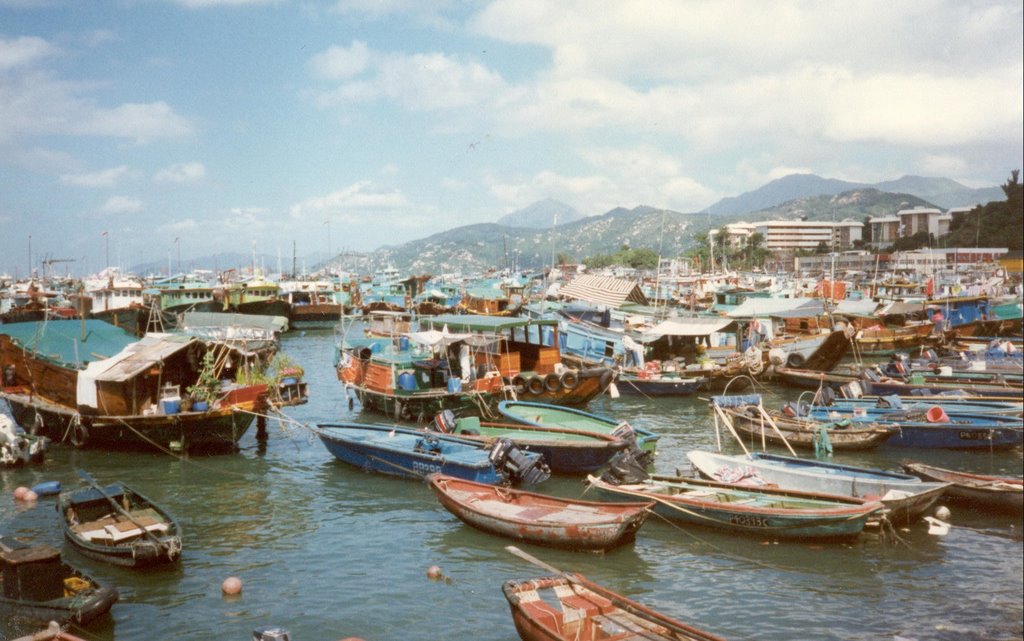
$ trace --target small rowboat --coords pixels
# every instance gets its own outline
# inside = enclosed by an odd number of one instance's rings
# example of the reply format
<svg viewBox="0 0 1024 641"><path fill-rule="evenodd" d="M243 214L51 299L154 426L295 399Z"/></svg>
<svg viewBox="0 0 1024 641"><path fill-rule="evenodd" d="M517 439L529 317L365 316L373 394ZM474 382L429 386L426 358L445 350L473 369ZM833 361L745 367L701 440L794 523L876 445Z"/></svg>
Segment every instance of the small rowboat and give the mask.
<svg viewBox="0 0 1024 641"><path fill-rule="evenodd" d="M108 612L119 596L115 589L103 587L90 577L63 561L58 549L45 544L12 548L0 544L0 566L3 576L3 589L0 593L0 615L10 620L21 619L28 621L47 623L53 620L60 625L72 623L82 627Z"/></svg>
<svg viewBox="0 0 1024 641"><path fill-rule="evenodd" d="M509 604L514 624L521 641L723 641L720 637L701 630L656 611L590 581L580 574L562 574L557 576L520 581L505 581L502 590Z"/></svg>
<svg viewBox="0 0 1024 641"><path fill-rule="evenodd" d="M898 429L890 425L856 423L851 421L838 423L792 418L774 410L767 412L785 438L781 438L767 421L763 421L761 415L751 409L739 407L723 407L722 411L730 418L736 430L745 434L757 441L763 437L767 443L784 444L787 440L792 446L813 450L822 439L821 434L823 428L826 432L833 450L863 450L876 448L891 438Z"/></svg>
<svg viewBox="0 0 1024 641"><path fill-rule="evenodd" d="M945 494L951 499L972 507L1021 515L1024 511L1024 481L1020 478L981 475L945 469L916 462L908 462L903 465L904 470L926 480L952 483Z"/></svg>
<svg viewBox="0 0 1024 641"><path fill-rule="evenodd" d="M539 454L524 452L493 444L490 449L480 442L438 433L378 424L336 423L318 425L314 431L330 453L343 462L368 471L409 478L422 479L435 472L488 484L497 484L509 481L538 482L548 477Z"/></svg>
<svg viewBox="0 0 1024 641"><path fill-rule="evenodd" d="M180 557L182 547L178 522L165 510L125 484L113 484L106 487L93 486L62 494L55 505L60 516L65 538L87 557L121 566L140 567L176 562Z"/></svg>
<svg viewBox="0 0 1024 641"><path fill-rule="evenodd" d="M515 423L543 427L553 427L612 435L627 423L572 408L542 403L519 401L501 401L498 405L498 411L505 417ZM632 428L638 445L643 451L655 452L659 435L644 429Z"/></svg>
<svg viewBox="0 0 1024 641"><path fill-rule="evenodd" d="M850 496L881 501L886 508L885 516L896 525L908 524L924 516L944 494L950 484L945 482L924 482L914 475L816 460L799 458L753 451L747 455L730 455L694 450L687 453L690 463L702 476L715 481L748 485L771 484L784 488L816 493Z"/></svg>
<svg viewBox="0 0 1024 641"><path fill-rule="evenodd" d="M653 502L613 503L563 499L557 497L487 485L441 475L430 475L428 483L442 505L451 513L469 525L494 534L529 543L580 550L606 550L634 540L636 532L646 520Z"/></svg>
<svg viewBox="0 0 1024 641"><path fill-rule="evenodd" d="M523 450L541 454L553 474L582 475L596 471L607 465L615 454L631 446L632 441L610 435L580 430L519 424L481 423L477 417L467 417L456 419L444 412L434 419L433 427L441 431L489 445L499 439L507 439Z"/></svg>
<svg viewBox="0 0 1024 641"><path fill-rule="evenodd" d="M29 635L9 640L12 641L86 641L80 637L73 635L63 630L57 622L51 621L47 628Z"/></svg>
<svg viewBox="0 0 1024 641"><path fill-rule="evenodd" d="M689 524L724 529L732 532L782 538L830 539L851 538L859 535L869 520L884 509L881 502L860 498L824 495L774 488L748 487L677 477L654 475L642 482L616 485L589 475L587 481L603 493L623 499L656 501L655 512L666 518Z"/></svg>

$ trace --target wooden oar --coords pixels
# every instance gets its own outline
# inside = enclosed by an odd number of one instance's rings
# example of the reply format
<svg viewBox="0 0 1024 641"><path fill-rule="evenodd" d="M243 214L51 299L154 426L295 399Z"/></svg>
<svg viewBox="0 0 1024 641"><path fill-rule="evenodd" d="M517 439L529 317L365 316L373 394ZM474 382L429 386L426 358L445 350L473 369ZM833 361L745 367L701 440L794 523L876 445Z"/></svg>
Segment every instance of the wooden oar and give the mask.
<svg viewBox="0 0 1024 641"><path fill-rule="evenodd" d="M674 635L686 635L680 638L704 641L723 641L720 637L671 618L661 613L635 602L628 602L620 595L592 582L580 575L564 572L524 551L513 545L504 547L507 551L549 572L553 573L571 583L591 591L609 600L617 607L624 611L648 620L654 620ZM642 631L633 630L637 636L647 638L663 638L663 635L648 636L658 634L653 630ZM614 613L605 613L605 618L615 621Z"/></svg>
<svg viewBox="0 0 1024 641"><path fill-rule="evenodd" d="M132 515L120 505L112 497L105 493L101 486L84 470L78 469L76 471L80 477L88 483L112 505L119 513L160 547L164 547L164 542L162 541L146 528L136 521Z"/></svg>

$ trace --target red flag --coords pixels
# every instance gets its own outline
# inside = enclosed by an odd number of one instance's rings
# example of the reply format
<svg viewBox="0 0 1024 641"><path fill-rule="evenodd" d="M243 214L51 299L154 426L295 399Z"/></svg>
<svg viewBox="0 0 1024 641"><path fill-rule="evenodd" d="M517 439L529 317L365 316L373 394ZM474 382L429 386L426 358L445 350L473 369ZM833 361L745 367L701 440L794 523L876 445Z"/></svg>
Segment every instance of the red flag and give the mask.
<svg viewBox="0 0 1024 641"><path fill-rule="evenodd" d="M930 278L926 283L926 291L925 289L926 296L931 297L934 293L934 280Z"/></svg>

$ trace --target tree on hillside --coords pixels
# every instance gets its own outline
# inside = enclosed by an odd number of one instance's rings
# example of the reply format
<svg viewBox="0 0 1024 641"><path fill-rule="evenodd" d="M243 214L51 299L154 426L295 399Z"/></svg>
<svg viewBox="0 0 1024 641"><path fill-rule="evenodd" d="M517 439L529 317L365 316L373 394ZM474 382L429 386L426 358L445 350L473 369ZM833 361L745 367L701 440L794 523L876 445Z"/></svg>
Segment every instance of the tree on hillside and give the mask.
<svg viewBox="0 0 1024 641"><path fill-rule="evenodd" d="M765 239L764 235L758 232L753 232L747 239L743 251L748 267L758 267L763 266L765 260L770 253L765 246Z"/></svg>
<svg viewBox="0 0 1024 641"><path fill-rule="evenodd" d="M1005 247L1011 251L1024 249L1024 236L1020 231L1024 226L1024 186L1020 182L1020 170L1013 170L1007 182L1001 187L1007 197L1007 201L994 201L965 213L956 213L951 221L949 234L943 237L945 247Z"/></svg>

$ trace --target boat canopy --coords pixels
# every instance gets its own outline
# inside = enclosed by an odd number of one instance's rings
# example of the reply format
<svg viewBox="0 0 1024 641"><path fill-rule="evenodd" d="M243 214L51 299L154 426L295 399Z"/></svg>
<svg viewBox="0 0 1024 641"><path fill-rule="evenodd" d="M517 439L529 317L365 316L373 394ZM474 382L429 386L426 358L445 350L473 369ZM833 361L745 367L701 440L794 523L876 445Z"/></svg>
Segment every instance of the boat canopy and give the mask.
<svg viewBox="0 0 1024 641"><path fill-rule="evenodd" d="M625 303L633 303L646 306L650 304L638 283L629 280L592 275L580 275L558 291L560 296L606 305L613 308L619 308Z"/></svg>
<svg viewBox="0 0 1024 641"><path fill-rule="evenodd" d="M449 314L425 317L420 318L420 325L430 329L441 330L446 327L452 332L475 333L487 333L494 334L517 328L521 328L533 326L558 326L558 319L535 319L520 317L508 317L477 315L453 315Z"/></svg>
<svg viewBox="0 0 1024 641"><path fill-rule="evenodd" d="M815 315L815 309L822 310L822 304L820 300L804 298L782 298L759 297L747 299L725 315L731 318L765 318L773 316L791 316L794 311L800 310L803 316L805 306L807 316Z"/></svg>
<svg viewBox="0 0 1024 641"><path fill-rule="evenodd" d="M664 336L681 336L704 337L720 331L735 323L735 319L719 317L692 317L688 318L676 318L664 321L658 324L642 333L643 342L650 342Z"/></svg>
<svg viewBox="0 0 1024 641"><path fill-rule="evenodd" d="M0 334L6 334L21 348L34 353L36 357L70 368L80 368L91 361L102 360L114 355L129 345L136 342L137 338L123 329L101 320L88 319L84 320L53 320L4 324L0 325Z"/></svg>
<svg viewBox="0 0 1024 641"><path fill-rule="evenodd" d="M86 369L79 372L77 379L77 404L98 409L97 382L125 382L144 372L152 366L158 366L169 357L187 348L198 340L192 337L174 334L147 334L145 337L126 347L113 357L89 363Z"/></svg>

